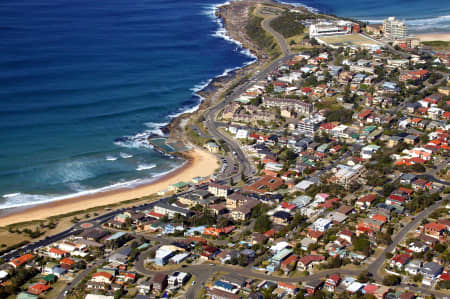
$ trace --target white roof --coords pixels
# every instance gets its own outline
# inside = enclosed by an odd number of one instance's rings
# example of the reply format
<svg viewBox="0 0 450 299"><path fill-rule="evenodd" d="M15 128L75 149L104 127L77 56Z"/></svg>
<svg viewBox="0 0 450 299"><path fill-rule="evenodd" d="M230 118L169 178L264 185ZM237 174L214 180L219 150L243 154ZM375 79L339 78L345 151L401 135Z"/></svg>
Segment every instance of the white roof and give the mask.
<svg viewBox="0 0 450 299"><path fill-rule="evenodd" d="M171 254L172 254L173 251L169 249L164 248L160 248L156 251L155 258L163 258Z"/></svg>
<svg viewBox="0 0 450 299"><path fill-rule="evenodd" d="M325 226L330 224L332 222L329 220L324 218L320 218L316 220L313 224L315 226Z"/></svg>
<svg viewBox="0 0 450 299"><path fill-rule="evenodd" d="M0 270L0 279L2 279L8 276L9 275L8 272L4 271L5 270Z"/></svg>
<svg viewBox="0 0 450 299"><path fill-rule="evenodd" d="M86 299L114 299L114 296L96 295L98 294L87 294L85 298Z"/></svg>
<svg viewBox="0 0 450 299"><path fill-rule="evenodd" d="M314 185L314 182L308 180L304 180L300 182L294 187L298 189L304 190L308 189L311 185Z"/></svg>
<svg viewBox="0 0 450 299"><path fill-rule="evenodd" d="M364 284L360 283L356 281L352 283L347 287L347 289L346 290L352 293L356 293L357 292L364 287Z"/></svg>
<svg viewBox="0 0 450 299"><path fill-rule="evenodd" d="M280 242L274 245L270 248L271 251L278 252L284 249L290 245L287 242L283 241Z"/></svg>

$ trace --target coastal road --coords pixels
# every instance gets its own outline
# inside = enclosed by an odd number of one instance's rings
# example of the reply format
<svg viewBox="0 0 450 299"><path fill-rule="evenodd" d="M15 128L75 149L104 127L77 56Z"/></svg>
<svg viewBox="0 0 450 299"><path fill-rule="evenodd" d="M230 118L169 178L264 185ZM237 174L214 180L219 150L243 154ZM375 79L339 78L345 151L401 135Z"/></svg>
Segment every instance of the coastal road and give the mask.
<svg viewBox="0 0 450 299"><path fill-rule="evenodd" d="M281 34L273 29L270 25L271 22L275 19L279 17L278 15L274 15L265 19L262 24L263 29L268 32L272 35L277 39L284 56L286 56L290 55L290 51L285 39Z"/></svg>
<svg viewBox="0 0 450 299"><path fill-rule="evenodd" d="M242 150L240 144L233 138L221 132L219 129L218 123L216 123L216 116L225 106L238 97L256 82L265 78L274 71L281 65L293 56L289 55L276 60L264 69L256 73L249 79L232 90L232 92L225 96L223 100L206 110L205 115L205 126L210 134L216 141L223 140L228 145L230 150L236 153L235 155L238 165L240 165L241 171L246 177L253 175L256 171L246 155ZM240 175L236 175L233 179L240 180Z"/></svg>
<svg viewBox="0 0 450 299"><path fill-rule="evenodd" d="M210 107L205 113L205 125L209 133L216 141L223 140L229 147L231 151L235 153L237 163L240 167L241 173L247 177L256 173L256 170L246 155L242 150L239 143L236 140L220 131L216 122L217 114L228 104L243 93L257 81L264 79L281 65L293 57L290 53L289 49L283 36L272 28L269 23L279 16L275 15L267 18L262 22L263 29L273 35L278 41L283 53L283 57L279 58L263 69L257 72L250 78L243 83L234 88L230 93L226 95L224 99L215 105ZM232 178L238 182L241 178L239 173Z"/></svg>

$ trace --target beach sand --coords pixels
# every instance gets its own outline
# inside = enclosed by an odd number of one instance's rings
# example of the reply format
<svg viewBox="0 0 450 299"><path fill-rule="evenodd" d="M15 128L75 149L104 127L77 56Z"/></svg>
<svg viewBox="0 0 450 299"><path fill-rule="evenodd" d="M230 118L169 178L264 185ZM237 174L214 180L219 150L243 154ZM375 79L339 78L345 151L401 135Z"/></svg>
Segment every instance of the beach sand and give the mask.
<svg viewBox="0 0 450 299"><path fill-rule="evenodd" d="M450 33L430 33L428 34L420 34L416 35L419 40L424 41L450 41Z"/></svg>
<svg viewBox="0 0 450 299"><path fill-rule="evenodd" d="M151 184L137 187L133 189L122 189L86 196L53 202L51 203L40 205L1 217L0 218L0 226L4 226L15 223L36 220L41 220L53 216L92 208L121 202L150 195L166 189L173 184L181 181L190 182L192 178L200 176L203 177L213 174L219 165L216 156L206 151L198 149L185 153L189 158L188 162L182 167L162 177L157 181Z"/></svg>

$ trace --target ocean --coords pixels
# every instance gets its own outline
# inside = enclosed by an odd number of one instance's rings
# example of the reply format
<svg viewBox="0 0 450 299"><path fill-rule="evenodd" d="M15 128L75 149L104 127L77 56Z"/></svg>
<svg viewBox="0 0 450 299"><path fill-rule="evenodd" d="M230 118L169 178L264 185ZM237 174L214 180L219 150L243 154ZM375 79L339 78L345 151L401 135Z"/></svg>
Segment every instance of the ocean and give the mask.
<svg viewBox="0 0 450 299"><path fill-rule="evenodd" d="M161 134L160 128L182 112L195 110L202 99L194 93L205 87L211 79L252 62L254 58L237 43L225 37L225 31L214 15L214 7L220 3L210 0L127 0L92 1L80 0L2 0L0 4L0 79L1 83L0 98L0 209L40 203L117 188L130 187L149 182L182 165L182 161L155 151L145 140L152 133ZM329 13L373 21L392 15L404 18L414 32L426 31L449 31L449 5L443 5L441 1L375 1L307 0L304 5Z"/></svg>

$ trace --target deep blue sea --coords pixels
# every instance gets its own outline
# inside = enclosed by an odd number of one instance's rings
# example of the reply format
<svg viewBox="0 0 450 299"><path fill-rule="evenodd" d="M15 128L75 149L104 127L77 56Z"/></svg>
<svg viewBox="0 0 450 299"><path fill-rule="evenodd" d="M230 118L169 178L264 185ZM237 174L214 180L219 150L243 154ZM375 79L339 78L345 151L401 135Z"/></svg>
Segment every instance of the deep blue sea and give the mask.
<svg viewBox="0 0 450 299"><path fill-rule="evenodd" d="M20 206L121 187L131 186L152 180L172 169L180 166L182 162L154 151L144 140L151 132L158 133L160 127L181 112L195 108L201 99L194 94L212 78L249 63L254 59L237 44L224 38L224 30L214 17L213 8L220 1L206 0L109 0L103 1L69 0L2 0L0 7L0 208ZM305 0L303 4L325 12L369 20L380 20L384 17L392 15L406 19L412 30L450 31L448 2L431 0L425 1L378 1ZM118 137L129 137L129 142L114 142Z"/></svg>

